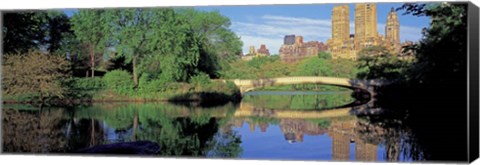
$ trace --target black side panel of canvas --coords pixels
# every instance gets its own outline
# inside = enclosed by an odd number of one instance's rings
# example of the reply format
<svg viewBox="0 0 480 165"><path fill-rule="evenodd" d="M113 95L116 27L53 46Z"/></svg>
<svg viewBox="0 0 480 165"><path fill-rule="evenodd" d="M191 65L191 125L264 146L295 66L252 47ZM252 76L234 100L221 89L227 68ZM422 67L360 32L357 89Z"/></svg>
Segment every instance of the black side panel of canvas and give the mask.
<svg viewBox="0 0 480 165"><path fill-rule="evenodd" d="M0 13L0 64L4 64L2 63L3 49L3 14L1 10ZM2 131L3 129L2 124L3 120L2 115L2 111L1 107L3 107L3 102L2 97L0 92L0 155L1 154L3 150L3 146L2 142L3 142L2 138L3 136ZM0 67L0 77L2 77L2 67ZM0 90L1 92L2 87L1 78L0 79Z"/></svg>
<svg viewBox="0 0 480 165"><path fill-rule="evenodd" d="M469 161L471 162L478 158L479 154L479 8L474 4L470 1L468 11L468 17L469 55L469 90Z"/></svg>

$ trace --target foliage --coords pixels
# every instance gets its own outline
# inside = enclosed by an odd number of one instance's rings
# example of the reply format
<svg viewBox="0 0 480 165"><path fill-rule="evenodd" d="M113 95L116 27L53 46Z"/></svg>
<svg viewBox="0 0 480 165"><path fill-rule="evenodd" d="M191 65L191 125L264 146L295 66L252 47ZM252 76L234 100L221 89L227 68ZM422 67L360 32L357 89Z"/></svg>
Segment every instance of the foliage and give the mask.
<svg viewBox="0 0 480 165"><path fill-rule="evenodd" d="M279 57L277 56L259 56L261 57L256 57L251 60L247 62L247 66L255 68L260 68L264 65L268 63L273 63L271 62L279 61Z"/></svg>
<svg viewBox="0 0 480 165"><path fill-rule="evenodd" d="M70 21L66 14L60 11L50 11L46 13L45 23L46 22L43 26L44 29L46 34L45 43L49 52L54 53L61 49L65 46L63 42L62 41L68 36L73 34L71 27ZM65 54L61 54L59 55L63 55Z"/></svg>
<svg viewBox="0 0 480 165"><path fill-rule="evenodd" d="M328 76L332 75L331 67L332 69L332 67L328 61L324 59L316 57L312 57L314 58L307 58L301 61L298 66L297 69L293 74L296 76Z"/></svg>
<svg viewBox="0 0 480 165"><path fill-rule="evenodd" d="M210 87L212 83L209 76L208 75L204 73L199 73L201 74L196 75L192 77L191 76L190 83L191 84L197 88L205 87L209 88Z"/></svg>
<svg viewBox="0 0 480 165"><path fill-rule="evenodd" d="M8 54L17 53L26 53L30 49L34 48L38 48L38 43L43 42L45 35L41 27L43 23L43 16L38 13L34 12L8 13L3 13L4 19L2 31L3 35L3 44L4 48L3 53Z"/></svg>
<svg viewBox="0 0 480 165"><path fill-rule="evenodd" d="M105 85L102 79L103 78L94 77L96 78L75 78L74 80L74 84L72 88L76 90L98 90L103 89Z"/></svg>
<svg viewBox="0 0 480 165"><path fill-rule="evenodd" d="M431 17L431 22L429 27L423 31L424 37L416 46L412 48L415 53L416 61L411 69L412 82L424 84L435 84L443 86L454 84L461 86L466 81L467 51L467 4L447 3L429 5L415 4L408 3L400 7L406 10L406 14L411 13L420 16L427 16Z"/></svg>
<svg viewBox="0 0 480 165"><path fill-rule="evenodd" d="M69 71L69 62L63 58L65 57L54 56L37 51L30 51L25 54L16 54L4 56L3 65L2 85L4 95L28 95L35 94L39 101L44 102L46 98L59 97L62 99L67 89L62 81L66 79Z"/></svg>
<svg viewBox="0 0 480 165"><path fill-rule="evenodd" d="M114 70L110 72L109 72L102 78L104 83L107 88L112 90L120 94L127 94L132 91L132 90L134 86L130 73L127 72L122 70Z"/></svg>
<svg viewBox="0 0 480 165"><path fill-rule="evenodd" d="M191 9L185 9L176 11L181 19L186 20L193 30L199 44L200 58L198 64L198 69L210 75L210 77L219 77L218 72L226 62L230 62L238 58L238 55L241 53L242 43L239 37L229 29L231 23L228 17L223 16L217 11L212 11L208 12Z"/></svg>
<svg viewBox="0 0 480 165"><path fill-rule="evenodd" d="M346 105L351 103L356 100L351 97L351 92L346 93L322 94L317 94L299 93L296 95L282 95L280 92L275 95L271 95L267 94L263 95L262 94L256 95L245 95L242 100L243 104L251 104L255 107L259 107L264 108L282 110L316 110L329 109L337 107Z"/></svg>
<svg viewBox="0 0 480 165"><path fill-rule="evenodd" d="M186 20L180 19L176 14L173 9L118 9L107 12L112 39L111 40L116 41L115 45L115 51L120 55L126 57L127 61L132 61L133 80L136 86L138 84L137 77L141 73L139 70L139 64L144 71L168 82L183 81L187 81L190 76L194 74L200 57L198 44L190 25L186 23Z"/></svg>
<svg viewBox="0 0 480 165"><path fill-rule="evenodd" d="M255 57L249 61L239 60L230 63L228 68L225 68L221 73L223 79L248 79L267 78L293 76L329 76L351 78L355 78L357 73L356 62L348 59L332 59L330 54L323 52L316 56L306 58L296 63L285 63L280 60L279 56L274 55L265 57Z"/></svg>
<svg viewBox="0 0 480 165"><path fill-rule="evenodd" d="M51 53L56 52L61 46L61 40L67 35L72 33L68 19L66 15L59 11L50 11L46 12L42 11L28 12L8 12L4 14L4 21L2 31L3 35L4 47L3 53L8 54L12 54L17 53L21 54L26 53L31 49L43 49L48 51Z"/></svg>
<svg viewBox="0 0 480 165"><path fill-rule="evenodd" d="M94 77L94 71L96 64L103 53L106 46L107 38L107 33L108 29L106 28L105 19L103 15L104 11L102 10L95 10L83 9L75 13L71 19L72 25L72 29L74 32L76 39L87 48L89 54L76 54L82 56L88 56L89 62L87 63L91 70L91 76Z"/></svg>
<svg viewBox="0 0 480 165"><path fill-rule="evenodd" d="M247 79L264 78L281 77L290 75L296 66L296 64L286 64L282 62L278 56L274 55L273 56L261 57L254 57L252 60L248 61L241 60L237 60L229 64L229 67L224 69L221 74L224 79Z"/></svg>
<svg viewBox="0 0 480 165"><path fill-rule="evenodd" d="M318 53L318 58L328 60L332 59L332 57L330 53L325 52L321 51L323 52Z"/></svg>
<svg viewBox="0 0 480 165"><path fill-rule="evenodd" d="M354 61L349 59L345 59L339 58L337 59L333 59L330 61L332 68L332 76L337 77L352 78L356 78L359 71L357 67L357 65L358 61Z"/></svg>
<svg viewBox="0 0 480 165"><path fill-rule="evenodd" d="M373 46L364 49L359 52L358 67L359 71L357 75L359 78L366 79L378 79L391 80L404 81L407 79L406 72L411 63L407 61L399 59L396 55L390 54L386 48L379 46Z"/></svg>

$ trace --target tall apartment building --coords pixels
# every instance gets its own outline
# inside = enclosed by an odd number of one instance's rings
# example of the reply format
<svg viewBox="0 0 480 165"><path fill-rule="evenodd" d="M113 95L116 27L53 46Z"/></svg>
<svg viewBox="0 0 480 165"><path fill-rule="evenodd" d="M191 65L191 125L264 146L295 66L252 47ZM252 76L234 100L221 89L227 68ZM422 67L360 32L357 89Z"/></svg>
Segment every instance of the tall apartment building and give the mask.
<svg viewBox="0 0 480 165"><path fill-rule="evenodd" d="M353 35L350 34L350 17L349 10L350 10L348 5L340 5L342 6L337 6L333 8L331 17L332 21L332 38L327 41L328 49L332 55L332 58L345 58L354 59L356 58L355 53Z"/></svg>
<svg viewBox="0 0 480 165"><path fill-rule="evenodd" d="M370 46L383 46L390 50L393 53L398 53L400 49L399 25L398 18L395 11L392 10L387 18L386 33L387 38L380 35L377 30L377 9L375 4L370 3L355 4L354 23L354 34L350 34L349 29L350 29L349 20L349 9L348 5L335 6L332 11L332 37L327 41L328 51L332 54L332 58L340 58L357 59L357 55L361 50Z"/></svg>
<svg viewBox="0 0 480 165"><path fill-rule="evenodd" d="M377 27L377 15L376 4L355 4L355 16L354 20L355 30L354 37L355 37L354 41L356 50L362 50L362 49L372 45L379 45L381 41L380 35L378 34Z"/></svg>
<svg viewBox="0 0 480 165"><path fill-rule="evenodd" d="M400 37L400 25L398 19L397 13L395 11L393 7L392 6L391 10L388 15L385 30L385 37L388 42L389 42L390 46L393 50L391 51L399 51L401 50Z"/></svg>
<svg viewBox="0 0 480 165"><path fill-rule="evenodd" d="M343 5L341 6L337 6L333 8L332 15L332 38L342 40L346 40L349 38L350 32L350 21L349 16L350 18L349 11L349 6L347 5Z"/></svg>

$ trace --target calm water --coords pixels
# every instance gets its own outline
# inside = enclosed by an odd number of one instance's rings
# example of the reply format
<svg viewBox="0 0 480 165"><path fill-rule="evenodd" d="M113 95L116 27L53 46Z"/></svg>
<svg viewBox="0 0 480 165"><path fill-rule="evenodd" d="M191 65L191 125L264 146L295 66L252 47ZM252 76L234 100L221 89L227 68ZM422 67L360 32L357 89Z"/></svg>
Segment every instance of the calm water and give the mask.
<svg viewBox="0 0 480 165"><path fill-rule="evenodd" d="M349 92L252 92L247 94L239 105L229 104L222 106L205 108L188 105L165 103L120 103L96 104L85 106L53 108L40 111L24 105L4 105L2 114L3 118L3 151L11 153L73 153L82 149L105 144L136 141L151 141L161 146L158 156L169 156L253 159L304 160L372 161L402 161L423 160L429 158L428 147L419 140L414 131L395 119L378 120L374 118L382 112L382 108L344 106L355 101ZM455 147L448 150L454 152Z"/></svg>

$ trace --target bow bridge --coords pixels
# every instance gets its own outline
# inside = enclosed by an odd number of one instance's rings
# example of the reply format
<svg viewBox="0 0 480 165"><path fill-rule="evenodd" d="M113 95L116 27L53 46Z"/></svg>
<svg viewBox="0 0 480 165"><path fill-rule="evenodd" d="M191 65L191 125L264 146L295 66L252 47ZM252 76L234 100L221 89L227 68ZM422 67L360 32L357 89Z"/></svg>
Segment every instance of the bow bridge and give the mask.
<svg viewBox="0 0 480 165"><path fill-rule="evenodd" d="M360 89L369 92L371 96L375 96L375 88L386 84L386 82L379 80L364 80L344 78L332 77L281 77L277 78L265 78L249 80L247 79L238 79L228 80L233 82L240 90L242 94L259 88L270 86L284 85L297 84L318 84L331 85L343 87L351 89Z"/></svg>

